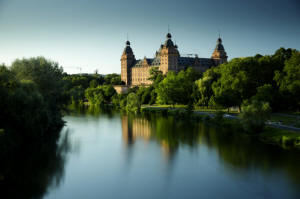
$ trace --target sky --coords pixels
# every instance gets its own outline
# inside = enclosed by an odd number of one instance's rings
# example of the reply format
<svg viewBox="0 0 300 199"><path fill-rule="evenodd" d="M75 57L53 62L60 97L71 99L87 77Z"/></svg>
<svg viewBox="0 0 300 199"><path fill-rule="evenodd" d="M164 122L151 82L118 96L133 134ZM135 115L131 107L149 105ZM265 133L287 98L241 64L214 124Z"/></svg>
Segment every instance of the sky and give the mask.
<svg viewBox="0 0 300 199"><path fill-rule="evenodd" d="M182 55L192 53L197 54L201 57L210 57L214 49L220 31L224 46L229 58L252 56L258 53L263 55L271 54L280 47L300 49L300 0L181 0L56 0L0 0L0 62L9 65L17 58L27 58L41 56L59 63L67 73L93 73L96 69L100 74L120 73L120 59L128 36L134 53L137 59L153 57L155 52L166 39L169 26L173 41L177 43L179 51Z"/></svg>

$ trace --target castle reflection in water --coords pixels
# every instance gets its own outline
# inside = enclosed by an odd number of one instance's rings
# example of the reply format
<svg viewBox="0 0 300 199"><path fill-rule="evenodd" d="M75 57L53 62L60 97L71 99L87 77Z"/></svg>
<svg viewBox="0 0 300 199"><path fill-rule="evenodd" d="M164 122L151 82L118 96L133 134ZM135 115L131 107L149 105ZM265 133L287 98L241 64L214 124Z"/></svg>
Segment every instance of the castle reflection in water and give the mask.
<svg viewBox="0 0 300 199"><path fill-rule="evenodd" d="M140 138L146 141L147 141L150 139L151 135L151 128L150 124L148 120L144 118L130 118L126 115L123 115L122 118L122 131L123 139L125 143L129 144L133 143L136 139Z"/></svg>
<svg viewBox="0 0 300 199"><path fill-rule="evenodd" d="M157 142L161 147L164 158L168 161L169 161L174 158L175 155L178 147L171 144L170 144L168 140L164 139L157 135L158 133L156 127L157 125L153 123L151 124L149 120L149 119L142 117L133 117L129 115L123 115L121 116L122 124L122 134L123 142L124 142L126 146L130 147L134 144L136 140L142 140L148 143L150 139L151 139Z"/></svg>

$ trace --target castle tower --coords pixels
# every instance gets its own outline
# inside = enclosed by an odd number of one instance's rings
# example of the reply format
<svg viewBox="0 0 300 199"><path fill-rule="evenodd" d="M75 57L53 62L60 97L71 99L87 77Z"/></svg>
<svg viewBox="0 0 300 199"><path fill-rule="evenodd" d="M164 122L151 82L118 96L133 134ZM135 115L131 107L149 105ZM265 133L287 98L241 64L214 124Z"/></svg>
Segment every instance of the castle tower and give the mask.
<svg viewBox="0 0 300 199"><path fill-rule="evenodd" d="M135 57L132 50L130 46L130 42L128 40L126 43L126 46L121 57L121 80L124 81L126 85L130 85L131 83L131 68L135 63Z"/></svg>
<svg viewBox="0 0 300 199"><path fill-rule="evenodd" d="M215 64L217 65L227 62L227 59L228 57L226 53L223 44L222 46L222 41L220 37L219 37L217 41L217 44L211 58L214 59Z"/></svg>
<svg viewBox="0 0 300 199"><path fill-rule="evenodd" d="M178 70L178 57L180 56L176 46L171 39L172 36L169 32L166 37L167 39L161 49L160 54L160 65L159 70L160 70L164 73L162 74L166 74L169 70L176 71Z"/></svg>

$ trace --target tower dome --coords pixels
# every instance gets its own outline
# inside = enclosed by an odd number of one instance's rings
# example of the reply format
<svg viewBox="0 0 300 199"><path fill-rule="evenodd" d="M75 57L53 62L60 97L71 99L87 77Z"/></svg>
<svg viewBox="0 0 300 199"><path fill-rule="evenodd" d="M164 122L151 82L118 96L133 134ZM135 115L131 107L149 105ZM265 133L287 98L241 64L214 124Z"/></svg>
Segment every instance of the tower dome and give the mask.
<svg viewBox="0 0 300 199"><path fill-rule="evenodd" d="M171 37L172 37L170 33L169 33L166 35L167 39L171 39Z"/></svg>
<svg viewBox="0 0 300 199"><path fill-rule="evenodd" d="M221 64L225 62L227 62L227 53L225 51L224 47L222 43L222 39L219 37L217 40L217 44L211 58L216 60L216 64Z"/></svg>
<svg viewBox="0 0 300 199"><path fill-rule="evenodd" d="M130 47L130 43L127 39L126 44L126 46L123 52L123 54L133 54L132 48Z"/></svg>
<svg viewBox="0 0 300 199"><path fill-rule="evenodd" d="M224 46L222 44L222 39L220 38L218 38L216 48L215 49L220 51L221 50L225 51L224 50Z"/></svg>

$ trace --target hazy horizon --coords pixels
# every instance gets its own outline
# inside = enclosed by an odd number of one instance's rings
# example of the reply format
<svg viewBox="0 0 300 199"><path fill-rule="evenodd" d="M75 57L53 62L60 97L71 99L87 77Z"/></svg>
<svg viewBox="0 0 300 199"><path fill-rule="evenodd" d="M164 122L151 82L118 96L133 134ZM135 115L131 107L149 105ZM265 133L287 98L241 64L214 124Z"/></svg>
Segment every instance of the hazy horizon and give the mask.
<svg viewBox="0 0 300 199"><path fill-rule="evenodd" d="M15 0L0 0L0 62L9 65L17 58L43 56L56 62L63 66L65 71L69 73L80 73L78 67L82 68L82 73L92 73L97 69L100 74L120 73L120 57L125 46L128 33L132 48L137 59L141 59L145 56L150 58L154 56L155 52L165 40L169 24L171 33L179 48L180 54L195 53L202 57L211 57L220 30L224 46L230 59L237 57L253 56L258 53L263 55L272 53L280 47L300 49L300 2L296 0L278 1L248 1L228 0L224 5L222 0L210 1L206 0L198 1L194 0L184 1L145 1L131 0L127 1L105 0L100 1L94 0L61 1L57 0L29 0L25 1Z"/></svg>

